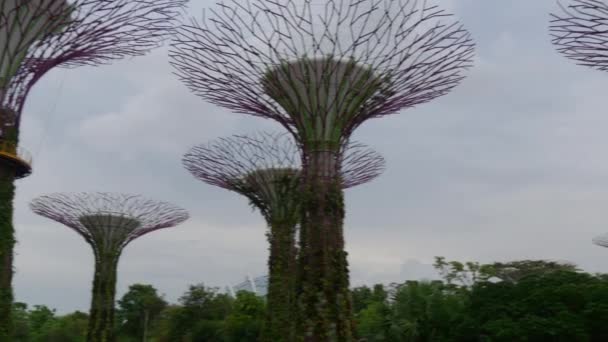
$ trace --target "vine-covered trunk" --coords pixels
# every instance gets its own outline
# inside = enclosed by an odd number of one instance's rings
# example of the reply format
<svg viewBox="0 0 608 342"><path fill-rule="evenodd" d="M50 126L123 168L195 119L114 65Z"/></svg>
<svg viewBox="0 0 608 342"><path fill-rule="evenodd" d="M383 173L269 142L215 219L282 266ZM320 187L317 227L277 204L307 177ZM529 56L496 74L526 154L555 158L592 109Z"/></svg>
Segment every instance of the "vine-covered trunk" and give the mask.
<svg viewBox="0 0 608 342"><path fill-rule="evenodd" d="M305 341L323 342L328 341L353 341L353 321L348 272L347 255L344 249L343 224L345 213L343 195L337 162L337 152L319 151L305 152L303 171L304 175L300 237L298 296L299 311L298 328L298 336Z"/></svg>
<svg viewBox="0 0 608 342"><path fill-rule="evenodd" d="M15 243L13 220L13 201L15 192L14 179L14 169L8 165L4 164L0 162L0 341L10 341L12 328L11 311L13 299L12 285L13 271L13 250Z"/></svg>
<svg viewBox="0 0 608 342"><path fill-rule="evenodd" d="M13 223L13 204L15 193L15 169L13 165L0 159L0 341L11 341L12 321L11 317L12 313L13 293L12 288L14 247L16 241ZM0 107L0 140L11 143L17 149L19 131L16 122L16 116L14 112Z"/></svg>
<svg viewBox="0 0 608 342"><path fill-rule="evenodd" d="M104 256L96 257L96 261L89 321L87 336L87 342L115 342L114 331L115 291L118 255L106 255Z"/></svg>
<svg viewBox="0 0 608 342"><path fill-rule="evenodd" d="M268 235L270 247L269 265L269 278L267 300L267 316L265 330L263 337L263 341L274 342L290 342L295 341L296 302L295 297L296 259L295 233L296 223L280 221L274 222L268 222L270 227L270 232Z"/></svg>

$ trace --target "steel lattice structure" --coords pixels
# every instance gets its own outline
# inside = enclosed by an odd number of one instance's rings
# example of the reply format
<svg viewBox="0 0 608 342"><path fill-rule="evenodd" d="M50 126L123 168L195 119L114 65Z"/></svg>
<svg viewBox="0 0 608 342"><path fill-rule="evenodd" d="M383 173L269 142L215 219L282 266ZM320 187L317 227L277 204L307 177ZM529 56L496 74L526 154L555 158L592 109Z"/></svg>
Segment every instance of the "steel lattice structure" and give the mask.
<svg viewBox="0 0 608 342"><path fill-rule="evenodd" d="M250 135L236 135L193 147L183 158L183 163L186 169L198 179L212 185L239 193L249 198L268 219L268 206L277 202L275 185L277 180L285 177L294 178L294 186L298 186L301 169L301 151L298 145L290 135L283 133L258 132ZM385 167L385 160L380 154L360 143L350 143L345 145L337 163L340 167L340 174L341 186L346 189L369 182L380 175Z"/></svg>
<svg viewBox="0 0 608 342"><path fill-rule="evenodd" d="M551 14L552 18L550 28L553 43L561 54L570 59L575 60L578 64L595 68L604 71L608 71L608 2L601 0L568 0L566 5L559 3L561 10L561 14Z"/></svg>
<svg viewBox="0 0 608 342"><path fill-rule="evenodd" d="M1 69L0 81L0 106L4 109L11 109L16 113L18 125L25 99L32 86L47 72L56 66L71 67L102 64L126 57L142 55L158 45L160 41L172 34L175 22L188 0L32 0L28 1L12 0L4 0L1 5L0 22L0 41L6 48L0 50Z"/></svg>
<svg viewBox="0 0 608 342"><path fill-rule="evenodd" d="M92 66L103 64L126 57L141 55L159 45L160 41L172 34L175 22L188 0L1 0L0 6L0 244L0 340L9 339L11 324L12 287L14 232L12 221L14 190L14 180L29 175L31 171L31 163L22 154L18 145L20 124L26 99L31 89L47 72L56 67L74 67L86 65Z"/></svg>
<svg viewBox="0 0 608 342"><path fill-rule="evenodd" d="M264 334L267 340L294 340L295 336L296 301L295 297L296 249L296 228L300 221L301 211L299 194L301 187L301 149L288 133L274 133L260 132L252 135L235 135L227 138L223 138L192 148L183 158L184 167L198 179L209 184L236 192L248 198L251 204L261 212L269 227L268 236L270 247L269 261L268 308L267 320ZM353 187L367 182L380 175L385 165L384 159L376 152L361 144L352 143L345 146L339 160L341 187L346 188Z"/></svg>
<svg viewBox="0 0 608 342"><path fill-rule="evenodd" d="M121 230L124 230L117 235L107 236L118 240L111 246L119 251L136 238L148 233L159 229L172 227L179 224L188 218L187 212L168 203L146 199L138 195L98 192L96 193L59 193L41 196L31 202L30 207L35 213L63 224L80 234L92 246L96 256L101 256L100 245L96 239L105 234L115 234L105 226L106 224ZM113 221L114 218L121 218L121 220ZM120 223L125 223L124 228Z"/></svg>
<svg viewBox="0 0 608 342"><path fill-rule="evenodd" d="M201 20L193 19L180 28L172 44L170 58L176 74L193 92L210 102L237 112L276 120L292 134L302 149L302 206L298 285L299 306L298 337L311 341L324 340L351 341L354 328L349 288L348 265L344 248L343 226L345 211L340 175L339 156L355 129L368 119L380 117L427 102L449 92L464 78L463 72L472 65L474 45L468 32L447 13L426 1L408 0L328 0L321 3L308 0L222 0Z"/></svg>
<svg viewBox="0 0 608 342"><path fill-rule="evenodd" d="M179 29L170 56L178 76L193 92L211 102L234 111L274 119L293 132L300 141L338 135L338 139L346 139L353 130L367 119L385 115L426 102L447 93L463 79L462 71L471 66L474 46L468 32L436 6L413 0L370 0L358 1L328 0L324 6L316 6L311 0L244 1L228 0L219 2L216 9L210 9L211 15L200 21L194 19ZM346 80L358 82L359 86L320 100L317 104L293 101L289 106L280 97L293 100L295 94L284 94L284 83L305 83L316 77L320 82L335 83ZM316 126L313 117L323 116ZM328 103L335 110L326 111Z"/></svg>
<svg viewBox="0 0 608 342"><path fill-rule="evenodd" d="M114 319L114 307L117 263L125 246L135 239L145 234L164 228L173 227L188 219L188 213L184 210L168 203L149 200L136 195L109 193L58 193L39 197L31 202L30 207L37 214L66 225L84 238L92 247L95 258L95 270L87 341L113 341Z"/></svg>

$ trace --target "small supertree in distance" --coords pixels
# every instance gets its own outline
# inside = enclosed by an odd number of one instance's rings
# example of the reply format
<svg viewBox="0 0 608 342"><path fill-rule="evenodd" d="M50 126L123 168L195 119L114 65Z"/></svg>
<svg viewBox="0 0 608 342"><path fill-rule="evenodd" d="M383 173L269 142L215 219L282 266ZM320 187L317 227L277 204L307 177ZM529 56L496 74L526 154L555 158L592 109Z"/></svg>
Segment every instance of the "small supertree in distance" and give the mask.
<svg viewBox="0 0 608 342"><path fill-rule="evenodd" d="M32 169L30 156L18 146L20 124L24 105L31 89L46 73L56 67L72 67L103 64L126 57L142 55L159 44L165 38L172 34L175 20L180 15L187 0L1 0L0 5L0 340L7 340L9 334L12 291L14 232L12 221L14 190L14 180L29 175Z"/></svg>
<svg viewBox="0 0 608 342"><path fill-rule="evenodd" d="M121 253L127 244L141 236L159 229L173 227L183 222L189 217L186 211L168 203L149 200L133 194L101 193L59 193L42 196L32 201L30 207L35 213L63 224L80 234L93 249L95 265L87 340L91 342L113 341L116 279L117 267Z"/></svg>
<svg viewBox="0 0 608 342"><path fill-rule="evenodd" d="M552 42L560 53L566 57L575 61L579 64L608 72L608 2L604 0L568 0L564 2L558 2L562 12L558 14L552 13L551 18L550 30L552 38Z"/></svg>
<svg viewBox="0 0 608 342"><path fill-rule="evenodd" d="M604 234L593 238L592 242L594 242L592 243L599 246L608 248L608 234Z"/></svg>
<svg viewBox="0 0 608 342"><path fill-rule="evenodd" d="M170 52L170 59L179 78L196 94L213 103L233 111L275 120L292 133L303 151L303 183L301 191L305 197L300 231L301 261L299 272L304 291L299 298L302 308L298 321L299 337L315 341L352 341L352 314L350 310L348 268L343 236L344 207L336 160L353 131L368 119L380 117L430 101L449 92L464 78L463 72L472 65L474 46L469 33L448 14L429 1L405 0L329 0L322 2L311 0L222 0L201 20L194 19L180 27Z"/></svg>
<svg viewBox="0 0 608 342"><path fill-rule="evenodd" d="M193 147L183 158L184 167L199 180L240 194L248 198L253 207L261 212L269 228L267 235L269 242L269 281L267 299L267 319L263 335L264 341L295 341L296 273L296 230L300 220L299 191L301 187L301 158L299 148L291 136L285 133L274 133L260 132L252 135L236 135ZM384 160L379 154L361 144L351 143L346 145L340 165L340 183L343 188L350 188L367 182L378 176L384 169Z"/></svg>

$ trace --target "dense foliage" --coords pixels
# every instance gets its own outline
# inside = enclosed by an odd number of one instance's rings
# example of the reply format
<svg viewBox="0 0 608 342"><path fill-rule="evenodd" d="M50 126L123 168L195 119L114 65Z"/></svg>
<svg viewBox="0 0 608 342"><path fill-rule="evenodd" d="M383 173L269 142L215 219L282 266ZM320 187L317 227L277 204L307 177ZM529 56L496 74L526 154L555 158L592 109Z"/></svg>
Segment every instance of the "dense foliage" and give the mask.
<svg viewBox="0 0 608 342"><path fill-rule="evenodd" d="M145 341L149 334L150 328L155 320L163 311L167 305L166 301L158 295L157 291L152 285L135 284L130 286L127 292L118 302L118 310L117 314L120 334L126 337L131 337L136 341Z"/></svg>
<svg viewBox="0 0 608 342"><path fill-rule="evenodd" d="M88 315L79 311L63 316L57 316L54 311L45 306L37 305L30 309L23 303L15 303L13 306L13 321L14 325L12 341L19 342L84 342L86 334L88 321Z"/></svg>
<svg viewBox="0 0 608 342"><path fill-rule="evenodd" d="M541 261L523 261L482 265L478 263L461 263L438 258L435 265L443 279L431 281L408 281L397 284L356 287L351 292L356 321L356 334L364 341L556 341L608 341L608 276L583 273L570 264ZM117 312L119 317L116 328L119 342L142 341L145 333L151 342L197 341L224 342L258 341L262 334L266 310L265 299L248 292L240 292L234 298L201 284L190 286L175 305L168 305L151 285L134 284L118 302ZM35 306L29 310L25 304L15 303L13 311L15 330L14 341L84 341L88 315L79 312L59 317L46 306Z"/></svg>

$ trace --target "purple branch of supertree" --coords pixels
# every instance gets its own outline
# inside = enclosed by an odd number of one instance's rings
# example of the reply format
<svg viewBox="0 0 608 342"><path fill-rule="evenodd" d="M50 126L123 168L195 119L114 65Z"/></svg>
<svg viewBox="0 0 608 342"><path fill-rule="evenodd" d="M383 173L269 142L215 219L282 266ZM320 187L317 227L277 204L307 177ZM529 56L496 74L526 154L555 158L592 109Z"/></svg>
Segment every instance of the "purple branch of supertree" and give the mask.
<svg viewBox="0 0 608 342"><path fill-rule="evenodd" d="M349 134L365 120L391 114L429 101L445 94L461 82L464 71L472 65L474 45L469 33L447 13L426 1L408 0L363 0L359 1L327 0L323 6L308 0L222 0L200 20L193 18L178 29L170 51L170 60L178 77L194 93L210 102L236 112L274 119L293 133L296 127L305 126L296 115L291 114L270 95L264 81L270 72L297 60L308 58L317 59L328 58L335 61L350 61L373 73L375 78L385 83L368 96L363 104L353 106L352 101L371 89L348 89L348 101L337 97L332 102L345 102L336 105L336 112L343 113L355 106L355 114L339 118L340 133L348 139ZM344 63L332 63L321 73L327 75L341 73L336 69L350 67ZM315 114L328 116L330 111L319 111ZM296 134L296 139L305 139Z"/></svg>
<svg viewBox="0 0 608 342"><path fill-rule="evenodd" d="M568 0L566 5L558 1L562 13L556 14L551 13L550 30L552 38L552 42L560 53L566 57L575 61L579 64L601 70L608 71L608 2L601 0Z"/></svg>
<svg viewBox="0 0 608 342"><path fill-rule="evenodd" d="M206 183L243 194L250 191L250 183L255 179L264 180L260 178L249 178L248 176L264 170L292 170L298 174L301 167L301 150L290 134L284 133L259 132L251 135L235 135L193 147L189 152L185 154L182 161L186 169L196 178ZM363 184L372 180L380 175L385 170L385 160L379 153L360 143L348 143L343 148L343 152L338 154L342 187L348 188Z"/></svg>
<svg viewBox="0 0 608 342"><path fill-rule="evenodd" d="M176 226L189 218L188 212L167 202L150 200L137 195L117 193L93 192L89 193L57 193L41 196L31 201L30 206L31 210L37 214L63 224L77 232L96 249L109 239L114 239L113 243L119 250L135 239L143 235L156 230Z"/></svg>
<svg viewBox="0 0 608 342"><path fill-rule="evenodd" d="M5 79L0 87L0 106L14 110L19 120L27 94L35 83L47 72L55 67L95 66L127 57L143 55L174 33L174 28L188 0L33 0L29 1L4 1L0 9L0 42L4 43L1 56L2 66L7 66L7 70L0 70L4 75L8 70L12 77Z"/></svg>

